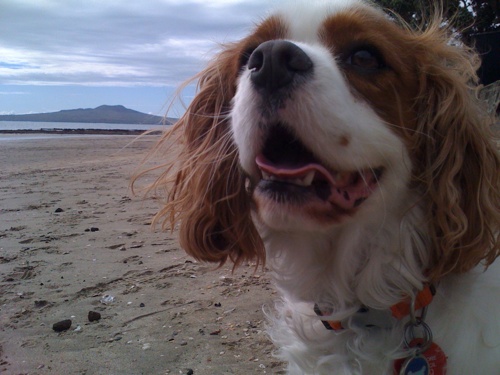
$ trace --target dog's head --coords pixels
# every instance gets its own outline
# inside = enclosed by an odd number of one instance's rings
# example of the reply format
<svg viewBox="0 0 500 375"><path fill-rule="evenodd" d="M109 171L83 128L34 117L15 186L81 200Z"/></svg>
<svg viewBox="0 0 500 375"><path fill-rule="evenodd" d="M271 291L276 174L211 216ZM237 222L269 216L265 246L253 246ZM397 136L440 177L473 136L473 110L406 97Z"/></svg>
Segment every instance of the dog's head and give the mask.
<svg viewBox="0 0 500 375"><path fill-rule="evenodd" d="M273 231L324 232L357 221L373 222L384 219L384 215L403 215L414 205L421 205L426 216L425 231L429 237L430 277L436 278L448 272L464 272L481 262L491 263L499 253L499 158L480 105L475 99L472 86L475 82L476 56L463 45L450 43L447 31L441 29L437 18L423 31L413 31L396 23L380 11L357 0L346 2L310 3L276 12L260 23L250 35L238 42L226 46L198 77L198 93L168 137L177 136L181 151L176 162L157 183L169 185L168 202L157 218L167 217L172 225L179 220L181 246L195 258L222 264L229 258L237 264L250 259L264 260L265 252L256 225Z"/></svg>

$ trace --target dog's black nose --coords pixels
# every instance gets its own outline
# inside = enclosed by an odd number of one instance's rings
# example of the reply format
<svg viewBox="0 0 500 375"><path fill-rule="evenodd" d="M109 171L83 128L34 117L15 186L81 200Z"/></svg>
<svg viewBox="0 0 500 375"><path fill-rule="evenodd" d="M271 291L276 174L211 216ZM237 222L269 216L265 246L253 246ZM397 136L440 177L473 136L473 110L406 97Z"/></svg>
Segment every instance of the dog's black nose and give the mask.
<svg viewBox="0 0 500 375"><path fill-rule="evenodd" d="M254 50L249 59L247 67L251 70L251 81L258 87L264 89L268 92L271 93L296 81L298 77L302 77L312 71L313 63L307 54L301 48L289 41L278 40L274 41L268 41L261 44Z"/></svg>

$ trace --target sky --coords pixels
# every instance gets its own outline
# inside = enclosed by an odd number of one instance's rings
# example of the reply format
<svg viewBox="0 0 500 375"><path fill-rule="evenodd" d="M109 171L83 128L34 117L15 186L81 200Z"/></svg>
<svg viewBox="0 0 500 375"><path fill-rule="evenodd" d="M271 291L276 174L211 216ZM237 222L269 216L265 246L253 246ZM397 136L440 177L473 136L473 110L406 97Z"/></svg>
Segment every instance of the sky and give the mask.
<svg viewBox="0 0 500 375"><path fill-rule="evenodd" d="M146 0L142 1L120 0L0 0L0 114L15 114L53 112L65 109L92 108L102 105L121 105L146 113L165 115L177 87L202 69L219 48L219 44L240 39L280 0ZM187 104L194 95L194 87L190 86L183 93L182 98ZM168 115L175 118L182 114L182 107L178 101Z"/></svg>

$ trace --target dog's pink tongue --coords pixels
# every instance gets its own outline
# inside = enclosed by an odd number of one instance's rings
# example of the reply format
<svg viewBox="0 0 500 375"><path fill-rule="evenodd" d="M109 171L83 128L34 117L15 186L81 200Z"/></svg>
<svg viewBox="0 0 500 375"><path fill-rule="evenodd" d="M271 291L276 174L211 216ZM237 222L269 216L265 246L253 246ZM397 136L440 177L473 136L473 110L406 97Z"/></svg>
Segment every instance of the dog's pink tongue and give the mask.
<svg viewBox="0 0 500 375"><path fill-rule="evenodd" d="M332 203L344 209L351 209L356 207L370 196L377 182L372 171L354 172L342 172L332 173L318 163L310 163L299 167L283 165L276 165L271 162L261 155L256 157L256 163L261 171L278 179L292 182L297 179L306 180L309 174L313 173L314 177L314 181L327 181L330 187L330 194L327 200Z"/></svg>
<svg viewBox="0 0 500 375"><path fill-rule="evenodd" d="M307 177L313 171L315 175L314 180L327 180L332 186L341 187L347 184L351 176L351 173L338 173L334 175L321 165L316 163L311 163L298 167L295 166L279 165L274 164L261 155L256 157L256 163L260 169L268 174L284 180L293 179L302 179Z"/></svg>

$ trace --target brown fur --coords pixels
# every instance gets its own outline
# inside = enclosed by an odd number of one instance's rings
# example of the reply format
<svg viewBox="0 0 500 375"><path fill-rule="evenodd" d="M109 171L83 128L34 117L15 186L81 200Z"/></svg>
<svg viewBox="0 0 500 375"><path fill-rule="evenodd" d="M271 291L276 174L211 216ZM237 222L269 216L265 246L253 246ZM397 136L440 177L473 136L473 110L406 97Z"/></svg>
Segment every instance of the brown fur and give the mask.
<svg viewBox="0 0 500 375"><path fill-rule="evenodd" d="M487 117L484 104L476 99L477 80L476 71L479 65L478 57L467 47L455 47L448 44L448 33L438 28L439 22L435 21L427 30L415 38L425 53L419 63L419 93L417 97L417 128L409 134L411 153L414 157L414 183L423 187L433 245L431 256L433 267L430 271L430 277L436 279L450 272L463 273L483 262L485 266L490 264L500 255L500 159L496 139L492 131L492 119Z"/></svg>

